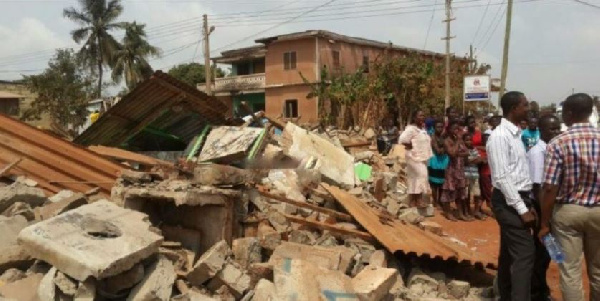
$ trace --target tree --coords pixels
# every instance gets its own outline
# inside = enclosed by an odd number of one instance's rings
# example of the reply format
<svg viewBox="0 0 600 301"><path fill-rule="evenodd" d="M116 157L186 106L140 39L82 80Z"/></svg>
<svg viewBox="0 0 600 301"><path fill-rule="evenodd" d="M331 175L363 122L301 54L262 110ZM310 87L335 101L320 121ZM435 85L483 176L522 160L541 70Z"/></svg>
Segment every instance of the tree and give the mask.
<svg viewBox="0 0 600 301"><path fill-rule="evenodd" d="M59 49L50 61L46 70L39 75L25 76L25 81L30 91L38 95L36 99L31 103L31 107L23 113L22 119L27 120L39 119L42 114L49 114L52 121L62 129L63 133L83 125L87 118L87 105L93 94L93 83L96 79L86 69L81 67L81 58L76 55L71 49Z"/></svg>
<svg viewBox="0 0 600 301"><path fill-rule="evenodd" d="M145 38L146 34L144 29L145 25L133 23L128 23L125 27L125 35L122 42L122 46L114 53L114 64L112 73L112 77L115 82L120 82L124 76L127 87L130 91L139 83L149 78L153 72L152 68L146 59L150 56L158 56L160 52L159 49L149 44Z"/></svg>
<svg viewBox="0 0 600 301"><path fill-rule="evenodd" d="M97 81L96 97L101 97L103 70L104 65L112 65L113 61L114 55L119 48L119 44L111 34L111 31L125 28L125 22L116 22L117 18L121 15L123 8L119 0L86 0L78 0L81 10L72 7L68 8L63 11L64 16L80 25L81 27L72 31L71 34L74 41L79 44L83 41L83 45L78 54L81 56L83 64L89 67L97 77Z"/></svg>
<svg viewBox="0 0 600 301"><path fill-rule="evenodd" d="M206 82L205 73L205 68L203 64L195 63L184 63L186 64L181 64L174 67L169 70L167 73L177 79L195 87L198 83L202 83ZM220 68L215 69L217 73L217 77L223 77L226 73Z"/></svg>

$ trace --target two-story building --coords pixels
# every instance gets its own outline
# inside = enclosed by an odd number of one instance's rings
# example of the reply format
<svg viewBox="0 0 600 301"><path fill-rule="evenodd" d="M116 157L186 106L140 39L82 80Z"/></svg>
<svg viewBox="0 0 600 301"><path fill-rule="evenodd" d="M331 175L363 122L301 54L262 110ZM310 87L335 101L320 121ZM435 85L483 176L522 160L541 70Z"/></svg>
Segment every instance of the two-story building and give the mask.
<svg viewBox="0 0 600 301"><path fill-rule="evenodd" d="M416 52L437 59L443 58L442 54L403 47L387 43L360 38L346 36L323 30L308 31L275 36L256 40L260 45L222 52L220 57L212 59L215 64L226 64L231 66L231 74L223 78L217 78L213 85L213 93L226 103L231 103L235 112L241 101L247 101L254 111L265 110L267 115L275 117L292 118L300 117L300 123L317 123L319 114L318 98L306 98L311 91L311 83L321 82L323 68L353 72L362 67L365 72L369 72L369 65L385 54L399 56ZM199 84L198 89L205 90L205 84Z"/></svg>

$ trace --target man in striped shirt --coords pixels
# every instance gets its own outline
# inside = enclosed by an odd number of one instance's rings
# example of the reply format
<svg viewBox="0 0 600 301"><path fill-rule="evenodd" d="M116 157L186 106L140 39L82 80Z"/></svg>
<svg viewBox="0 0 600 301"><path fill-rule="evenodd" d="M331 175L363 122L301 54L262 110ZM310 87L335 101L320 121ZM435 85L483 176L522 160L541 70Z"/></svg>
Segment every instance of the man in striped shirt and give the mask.
<svg viewBox="0 0 600 301"><path fill-rule="evenodd" d="M581 93L572 95L565 100L562 114L563 120L569 129L551 141L547 147L545 165L544 185L542 191L542 215L540 239L549 233L551 224L553 234L562 248L566 259L560 266L560 283L564 301L584 301L582 278L582 254L585 255L590 286L590 300L600 300L600 131L592 126L588 120L593 111L594 101L589 95Z"/></svg>
<svg viewBox="0 0 600 301"><path fill-rule="evenodd" d="M498 286L500 293L500 300L531 300L531 282L535 256L535 238L532 232L532 228L536 223L536 213L532 208L532 202L530 198L532 183L530 179L525 147L521 140L521 130L518 125L523 120L527 120L529 109L529 104L524 94L520 92L507 92L501 99L501 105L504 115L499 125L490 136L486 147L494 189L492 195L492 209L500 228L500 251L498 267Z"/></svg>

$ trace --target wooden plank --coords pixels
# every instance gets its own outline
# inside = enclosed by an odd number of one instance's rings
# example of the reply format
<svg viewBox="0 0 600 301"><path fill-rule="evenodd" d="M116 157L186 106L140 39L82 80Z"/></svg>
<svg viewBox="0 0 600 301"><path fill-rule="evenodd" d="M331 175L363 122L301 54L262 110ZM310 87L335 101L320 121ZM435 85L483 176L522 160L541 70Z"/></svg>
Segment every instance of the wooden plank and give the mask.
<svg viewBox="0 0 600 301"><path fill-rule="evenodd" d="M281 130L283 130L285 127L287 123L288 122L282 122L272 117L265 115L264 117L275 127Z"/></svg>
<svg viewBox="0 0 600 301"><path fill-rule="evenodd" d="M289 199L285 197L272 194L266 191L264 187L259 186L258 189L259 194L268 198L278 201L290 204L295 206L312 210L326 214L339 220L346 221L354 221L354 219L349 215L330 209L321 207L307 203L293 200Z"/></svg>
<svg viewBox="0 0 600 301"><path fill-rule="evenodd" d="M376 240L372 235L366 232L361 231L342 228L316 221L311 221L295 216L283 214L289 221L303 225L304 225L334 232L345 235L349 235L357 237L362 239L368 242L375 242Z"/></svg>

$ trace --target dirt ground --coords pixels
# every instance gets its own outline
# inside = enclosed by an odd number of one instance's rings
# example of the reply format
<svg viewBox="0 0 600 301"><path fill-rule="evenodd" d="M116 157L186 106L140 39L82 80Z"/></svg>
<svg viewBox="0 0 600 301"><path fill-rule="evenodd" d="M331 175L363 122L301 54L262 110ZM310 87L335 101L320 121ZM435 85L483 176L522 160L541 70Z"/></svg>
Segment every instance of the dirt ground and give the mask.
<svg viewBox="0 0 600 301"><path fill-rule="evenodd" d="M436 215L430 219L440 224L448 235L454 237L467 244L470 248L474 248L478 252L492 256L497 259L499 250L499 229L498 225L494 219L490 218L484 221L462 222L452 222L447 220L436 211ZM563 300L560 292L559 283L559 275L558 266L552 262L548 272L547 279L552 292L552 297L556 300ZM586 293L586 299L589 294L589 287L586 276L584 286Z"/></svg>

